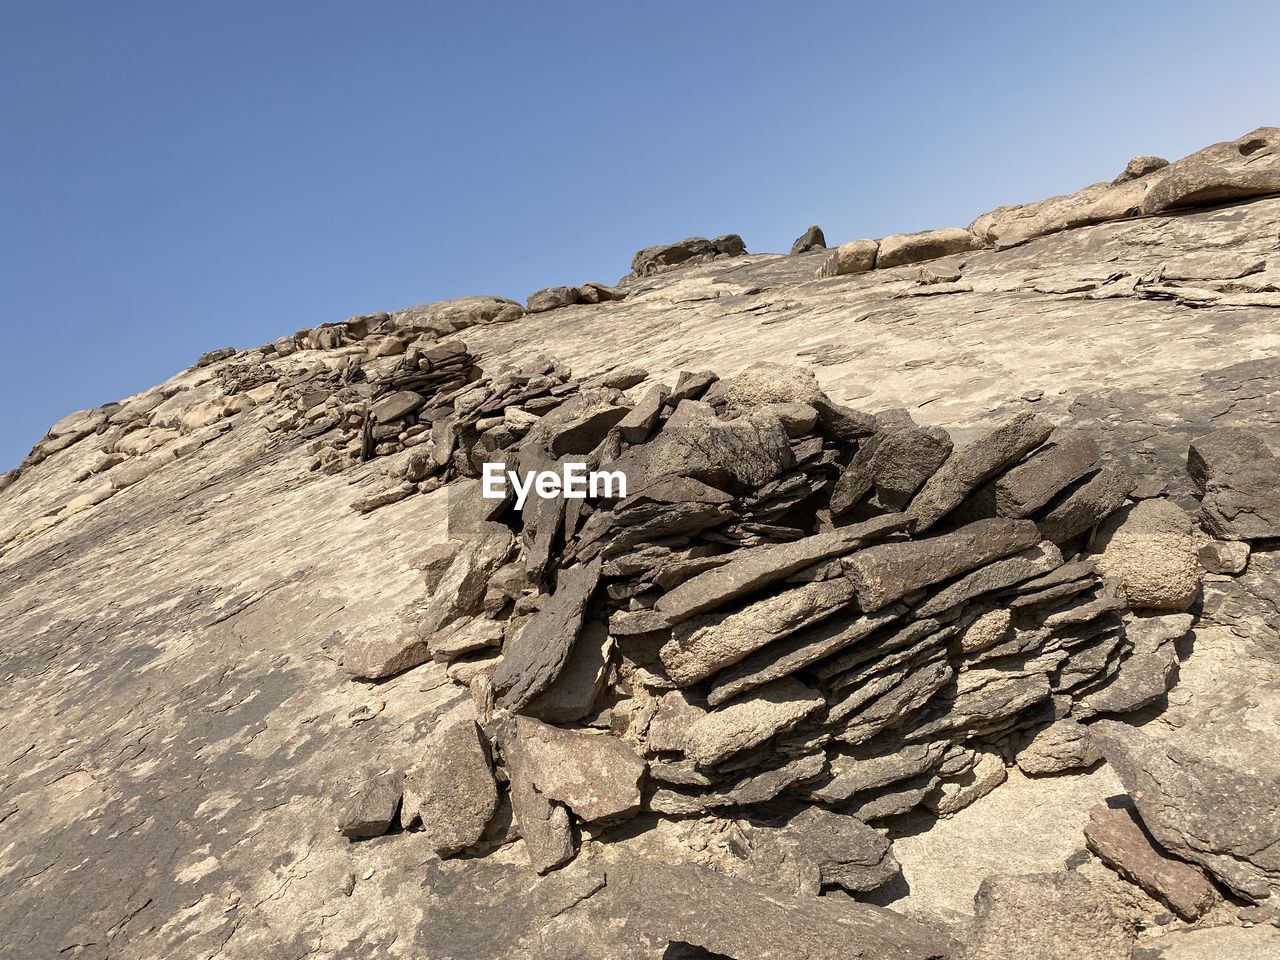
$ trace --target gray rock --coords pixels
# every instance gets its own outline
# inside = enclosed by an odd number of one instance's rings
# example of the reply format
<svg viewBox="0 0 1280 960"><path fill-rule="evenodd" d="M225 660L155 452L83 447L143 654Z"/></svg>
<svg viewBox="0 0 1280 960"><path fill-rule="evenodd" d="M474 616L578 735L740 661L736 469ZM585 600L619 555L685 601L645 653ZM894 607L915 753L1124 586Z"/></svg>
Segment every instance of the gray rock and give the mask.
<svg viewBox="0 0 1280 960"><path fill-rule="evenodd" d="M777 595L764 598L733 612L702 614L676 625L672 637L660 650L662 663L671 679L683 686L695 683L732 664L761 648L829 615L852 600L857 595L853 584L844 577L835 580L808 583Z"/></svg>
<svg viewBox="0 0 1280 960"><path fill-rule="evenodd" d="M885 744L873 743L857 749L835 753L830 760L830 777L821 783L808 787L804 792L807 797L826 803L838 803L848 800L858 794L864 794L931 773L941 764L946 746L941 743L890 745L897 748L886 750Z"/></svg>
<svg viewBox="0 0 1280 960"><path fill-rule="evenodd" d="M865 893L880 887L901 875L901 868L892 853L890 839L855 817L818 807L808 807L777 828L757 827L750 833L751 861L756 870L767 876L780 874L787 864L809 866L818 885L838 886L852 893Z"/></svg>
<svg viewBox="0 0 1280 960"><path fill-rule="evenodd" d="M816 274L816 278L820 279L867 272L875 269L879 242L871 239L861 239L840 245L826 257Z"/></svg>
<svg viewBox="0 0 1280 960"><path fill-rule="evenodd" d="M1280 890L1280 822L1274 815L1274 802L1280 779L1229 767L1209 757L1196 756L1161 742L1139 730L1118 722L1106 720L1093 723L1089 729L1128 791L1145 826L1161 847L1178 857L1200 865L1239 896L1259 903Z"/></svg>
<svg viewBox="0 0 1280 960"><path fill-rule="evenodd" d="M917 529L922 531L932 526L958 506L982 483L1021 458L1048 438L1053 428L1051 423L1035 414L1023 413L955 452L929 480L912 501L908 512L917 519Z"/></svg>
<svg viewBox="0 0 1280 960"><path fill-rule="evenodd" d="M1145 155L1132 157L1122 171L1111 183L1116 184L1125 183L1142 177L1168 166L1168 161L1158 157Z"/></svg>
<svg viewBox="0 0 1280 960"><path fill-rule="evenodd" d="M940 257L982 249L987 243L965 228L951 227L906 234L896 234L880 239L876 263L876 268L881 269L935 259Z"/></svg>
<svg viewBox="0 0 1280 960"><path fill-rule="evenodd" d="M376 422L385 424L399 420L420 409L426 403L426 398L419 394L408 390L403 390L394 393L376 402L371 408L371 414Z"/></svg>
<svg viewBox="0 0 1280 960"><path fill-rule="evenodd" d="M716 874L703 868L637 860L621 862L607 869L612 915L634 936L644 935L658 942L691 944L717 955L745 960L768 957L785 957L789 960L938 960L955 955L956 947L948 932L879 907L840 899L790 896L739 878Z"/></svg>
<svg viewBox="0 0 1280 960"><path fill-rule="evenodd" d="M591 821L629 816L639 810L641 798L640 786L645 770L645 762L628 746L617 738L606 733L560 729L526 717L517 717L516 728L524 771L539 793L550 800L562 803L582 820Z"/></svg>
<svg viewBox="0 0 1280 960"><path fill-rule="evenodd" d="M994 483L995 505L998 515L1010 517L1028 517L1047 504L1058 493L1093 470L1097 463L1100 453L1097 443L1085 434L1075 433L1059 439L1023 463L1012 468Z"/></svg>
<svg viewBox="0 0 1280 960"><path fill-rule="evenodd" d="M339 818L338 832L351 839L367 839L381 836L387 832L396 818L396 813L401 803L403 776L398 771L376 777L362 787Z"/></svg>
<svg viewBox="0 0 1280 960"><path fill-rule="evenodd" d="M426 638L461 616L479 612L490 579L493 573L507 561L515 544L514 536L506 526L492 522L483 522L474 525L475 533L472 539L463 541L419 618L419 636Z"/></svg>
<svg viewBox="0 0 1280 960"><path fill-rule="evenodd" d="M558 286L543 289L531 294L527 301L527 312L532 313L543 312L579 303L581 299L581 292L578 287L568 286Z"/></svg>
<svg viewBox="0 0 1280 960"><path fill-rule="evenodd" d="M1132 648L1121 662L1117 674L1101 689L1086 694L1079 708L1090 713L1109 714L1127 713L1148 705L1162 696L1171 688L1176 676L1178 660L1176 642L1190 631L1193 621L1190 614L1170 614L1166 615L1127 618L1126 635Z"/></svg>
<svg viewBox="0 0 1280 960"><path fill-rule="evenodd" d="M463 710L461 716L447 720L434 733L428 744L422 764L407 776L405 786L405 808L401 818L407 827L416 818L438 857L452 856L479 842L498 806L498 796L487 745L469 710Z"/></svg>
<svg viewBox="0 0 1280 960"><path fill-rule="evenodd" d="M1248 564L1250 553L1250 545L1244 541L1213 541L1199 548L1197 556L1204 569L1210 573L1235 576L1244 572Z"/></svg>
<svg viewBox="0 0 1280 960"><path fill-rule="evenodd" d="M794 457L785 430L777 417L763 410L726 421L709 418L699 418L668 425L659 435L644 445L627 451L615 464L615 469L622 469L635 489L664 477L681 476L696 479L720 488L756 488L776 478L794 465Z"/></svg>
<svg viewBox="0 0 1280 960"><path fill-rule="evenodd" d="M1062 565L1062 553L1052 542L1044 541L1013 556L992 562L964 576L931 596L914 611L917 617L933 617L985 594L1001 591L1050 572Z"/></svg>
<svg viewBox="0 0 1280 960"><path fill-rule="evenodd" d="M1121 960L1129 960L1136 935L1131 923L1115 913L1104 888L1076 874L1063 872L1054 874L996 875L983 881L975 898L976 917L965 960Z"/></svg>
<svg viewBox="0 0 1280 960"><path fill-rule="evenodd" d="M1280 485L1275 481L1280 472L1280 463L1262 438L1249 430L1225 427L1199 438L1191 444L1187 459L1188 471L1202 493L1201 516L1204 525L1213 535L1226 540L1254 540L1280 537Z"/></svg>
<svg viewBox="0 0 1280 960"><path fill-rule="evenodd" d="M641 443L648 439L660 416L671 391L665 384L654 384L640 399L636 404L622 419L617 422L616 427L622 440L631 443Z"/></svg>
<svg viewBox="0 0 1280 960"><path fill-rule="evenodd" d="M924 803L940 817L950 817L988 795L1007 780L1008 774L1002 755L992 750L985 749L975 751L975 762L962 771L942 779L924 798Z"/></svg>
<svg viewBox="0 0 1280 960"><path fill-rule="evenodd" d="M618 287L592 282L586 282L579 289L580 301L587 304L594 304L620 301L626 298L626 291ZM624 386L618 389L626 389Z"/></svg>
<svg viewBox="0 0 1280 960"><path fill-rule="evenodd" d="M1083 828L1088 849L1108 866L1189 921L1198 919L1219 900L1217 892L1200 871L1189 864L1172 858L1156 848L1130 807L1099 804L1090 813L1090 820Z"/></svg>
<svg viewBox="0 0 1280 960"><path fill-rule="evenodd" d="M509 782L508 788L513 817L531 864L540 875L571 861L576 853L569 814L563 805L550 800L537 790L514 723L509 720L500 727L499 741Z"/></svg>
<svg viewBox="0 0 1280 960"><path fill-rule="evenodd" d="M884 544L864 549L841 560L847 575L853 581L860 609L873 612L917 590L1034 546L1040 539L1034 522L1020 520L993 519L978 521L952 532L921 540Z"/></svg>
<svg viewBox="0 0 1280 960"><path fill-rule="evenodd" d="M867 522L804 538L787 544L767 545L735 551L727 563L687 580L658 599L654 608L671 623L679 623L695 615L719 608L732 601L748 595L816 563L849 553L869 543L905 529L907 520L905 516L898 514L875 518Z"/></svg>
<svg viewBox="0 0 1280 960"><path fill-rule="evenodd" d="M1056 721L1033 735L1017 753L1016 762L1019 768L1028 775L1037 776L1055 774L1091 766L1102 759L1102 754L1089 736L1088 728L1071 718L1064 718Z"/></svg>
<svg viewBox="0 0 1280 960"><path fill-rule="evenodd" d="M418 628L409 624L382 625L348 636L342 648L342 667L351 676L369 679L379 679L396 675L425 663L432 658L427 636L422 636Z"/></svg>
<svg viewBox="0 0 1280 960"><path fill-rule="evenodd" d="M1044 538L1060 544L1084 533L1120 508L1135 485L1134 480L1118 468L1105 467L1090 480L1075 490L1037 523Z"/></svg>
<svg viewBox="0 0 1280 960"><path fill-rule="evenodd" d="M789 676L757 689L751 698L728 705L704 714L690 724L684 737L684 754L701 766L713 766L734 755L750 749L793 727L825 706L824 698Z"/></svg>
<svg viewBox="0 0 1280 960"><path fill-rule="evenodd" d="M509 641L493 680L495 689L499 691L498 705L514 713L519 711L552 686L565 668L581 628L586 609L599 580L602 561L598 560L561 571L555 592L515 638Z"/></svg>
<svg viewBox="0 0 1280 960"><path fill-rule="evenodd" d="M603 691L614 646L608 627L595 620L586 623L572 647L563 670L550 687L531 701L524 709L527 714L552 723L568 723L580 720L592 712Z"/></svg>
<svg viewBox="0 0 1280 960"><path fill-rule="evenodd" d="M793 242L790 251L791 256L808 252L815 249L826 249L825 237L820 227L812 224L804 233Z"/></svg>

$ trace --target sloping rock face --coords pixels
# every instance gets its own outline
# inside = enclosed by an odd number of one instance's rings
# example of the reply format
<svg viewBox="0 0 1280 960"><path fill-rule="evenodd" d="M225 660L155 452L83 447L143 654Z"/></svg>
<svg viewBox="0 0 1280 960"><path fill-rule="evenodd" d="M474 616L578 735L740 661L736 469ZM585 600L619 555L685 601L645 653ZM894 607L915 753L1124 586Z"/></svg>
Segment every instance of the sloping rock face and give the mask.
<svg viewBox="0 0 1280 960"><path fill-rule="evenodd" d="M1280 565L1272 532L1280 399L1272 129L1170 163L1132 162L1117 184L980 218L970 229L891 239L889 264L876 265L881 241L787 255L750 255L737 237L643 250L624 286L553 289L530 304L480 296L321 325L251 351L216 350L152 391L64 418L0 486L0 675L6 679L0 794L0 957L700 956L1174 956L1266 950L1275 894L1276 703L1280 680ZM567 460L626 470L634 485L577 499L482 497L483 465L549 471ZM1144 550L1177 576L1149 576Z"/></svg>

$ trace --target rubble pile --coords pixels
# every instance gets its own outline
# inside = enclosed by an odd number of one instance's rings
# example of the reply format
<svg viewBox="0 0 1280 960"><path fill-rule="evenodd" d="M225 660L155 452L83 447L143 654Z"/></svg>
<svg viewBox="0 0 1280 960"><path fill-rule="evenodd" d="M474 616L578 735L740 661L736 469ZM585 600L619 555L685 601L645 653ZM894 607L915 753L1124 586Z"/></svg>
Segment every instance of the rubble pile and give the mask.
<svg viewBox="0 0 1280 960"><path fill-rule="evenodd" d="M1141 570L1095 552L1090 535L1112 517L1107 550L1123 553L1135 485L1087 435L1026 412L957 448L942 428L918 426L902 411L871 415L831 401L806 369L761 362L726 380L702 371L625 396L616 385L574 382L557 366L480 379L455 394L436 440L436 457L450 454L460 474L475 476L488 461L520 474L560 469L568 462L627 476L627 495L531 498L517 511L510 499L484 498L475 478L450 487L450 540L422 557L429 595L399 635L348 636L343 667L356 678L385 678L434 658L473 695L407 778L398 822L436 833L444 856L492 835L523 836L532 863L543 872L572 859L577 835L602 836L627 817L743 816L761 832L748 846L809 865L797 883L866 892L898 876L882 823L919 807L947 817L1001 784L1011 764L1034 776L1091 766L1102 758L1085 725L1098 716L1127 713L1159 698L1172 682L1173 642L1188 631L1193 592L1177 589L1138 617L1125 597L1128 580L1141 584ZM465 780L468 796L489 796L489 784L505 783L514 827L487 801L454 816ZM1190 536L1172 547L1196 553Z"/></svg>

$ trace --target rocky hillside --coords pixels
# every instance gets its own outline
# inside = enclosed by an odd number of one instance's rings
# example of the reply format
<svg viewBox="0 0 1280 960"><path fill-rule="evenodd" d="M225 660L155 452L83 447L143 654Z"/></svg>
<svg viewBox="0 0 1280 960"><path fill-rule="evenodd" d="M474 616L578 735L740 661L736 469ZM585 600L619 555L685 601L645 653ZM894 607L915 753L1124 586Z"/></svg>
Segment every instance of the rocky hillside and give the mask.
<svg viewBox="0 0 1280 960"><path fill-rule="evenodd" d="M1265 958L1280 952L1280 314L1280 129L1265 128L1175 162L1137 157L1112 181L926 233L827 244L812 226L786 255L749 253L741 237L694 238L640 250L622 281L538 290L523 304L483 295L323 324L252 350L220 349L146 393L65 417L0 484L0 726L0 957L811 958ZM580 498L483 496L486 469L563 474L567 462L627 478L627 491L601 487Z"/></svg>

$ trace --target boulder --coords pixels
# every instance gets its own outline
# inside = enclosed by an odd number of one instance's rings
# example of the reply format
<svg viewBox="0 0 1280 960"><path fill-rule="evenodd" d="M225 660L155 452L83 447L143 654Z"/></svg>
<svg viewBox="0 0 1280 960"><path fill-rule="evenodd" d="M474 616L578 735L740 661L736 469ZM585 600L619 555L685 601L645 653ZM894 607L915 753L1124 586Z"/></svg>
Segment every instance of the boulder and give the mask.
<svg viewBox="0 0 1280 960"><path fill-rule="evenodd" d="M826 257L816 273L816 278L820 279L867 272L875 269L879 242L871 239L861 239L840 245Z"/></svg>
<svg viewBox="0 0 1280 960"><path fill-rule="evenodd" d="M908 513L917 520L917 530L924 530L935 524L959 505L981 484L1020 459L1047 439L1054 428L1048 420L1031 413L1022 413L954 452L912 500Z"/></svg>
<svg viewBox="0 0 1280 960"><path fill-rule="evenodd" d="M559 286L542 289L532 294L527 298L527 313L533 313L543 312L579 303L582 298L579 288L572 286Z"/></svg>
<svg viewBox="0 0 1280 960"><path fill-rule="evenodd" d="M1144 890L1153 897L1168 906L1184 920L1195 921L1220 899L1215 889L1200 870L1182 861L1171 858L1157 848L1143 829L1139 820L1129 807L1100 804L1090 812L1090 820L1083 828L1088 849L1109 867Z"/></svg>
<svg viewBox="0 0 1280 960"><path fill-rule="evenodd" d="M855 817L813 805L801 811L778 827L758 827L750 833L750 860L756 872L765 877L778 876L789 866L810 881L809 892L816 896L823 885L838 886L851 893L865 893L880 887L901 875L901 869L892 852L890 839Z"/></svg>
<svg viewBox="0 0 1280 960"><path fill-rule="evenodd" d="M1093 548L1099 554L1096 563L1100 575L1118 580L1131 608L1170 611L1187 610L1199 595L1201 572L1193 531L1193 520L1176 504L1168 500L1154 499L1144 501L1116 513L1103 524Z"/></svg>
<svg viewBox="0 0 1280 960"><path fill-rule="evenodd" d="M1208 531L1222 540L1246 540L1280 538L1280 463L1266 442L1255 432L1239 428L1223 428L1199 438L1190 445L1187 462L1188 471L1203 495L1201 507L1201 520Z"/></svg>
<svg viewBox="0 0 1280 960"><path fill-rule="evenodd" d="M790 251L790 255L795 255L805 253L815 249L826 249L825 237L820 227L812 224L804 233L793 242Z"/></svg>
<svg viewBox="0 0 1280 960"><path fill-rule="evenodd" d="M585 612L600 578L601 560L597 560L561 571L555 592L514 638L508 642L498 669L493 679L495 689L499 691L498 704L513 713L519 711L554 684L565 668L582 626Z"/></svg>
<svg viewBox="0 0 1280 960"><path fill-rule="evenodd" d="M691 418L678 423L671 423L655 438L641 447L635 447L623 454L612 467L627 474L630 489L638 489L657 479L674 476L692 478L722 489L754 489L776 478L794 465L794 456L784 428L777 416L763 411L756 411L725 421L710 417Z"/></svg>
<svg viewBox="0 0 1280 960"><path fill-rule="evenodd" d="M397 624L391 626L385 625L368 628L347 638L342 650L342 667L351 676L367 679L379 679L396 675L425 663L431 659L431 651L426 637L420 635L418 628L410 624Z"/></svg>
<svg viewBox="0 0 1280 960"><path fill-rule="evenodd" d="M925 539L885 544L866 548L842 560L847 575L853 582L859 606L864 611L873 612L915 591L1037 545L1040 539L1034 522L1021 520L992 519L977 521L952 532Z"/></svg>
<svg viewBox="0 0 1280 960"><path fill-rule="evenodd" d="M1111 183L1119 185L1145 176L1169 165L1168 161L1158 157L1145 155L1132 157L1122 171Z"/></svg>
<svg viewBox="0 0 1280 960"><path fill-rule="evenodd" d="M524 308L514 301L505 298L490 296L470 296L430 303L401 310L390 315L390 323L394 329L432 333L442 336L480 324L507 322L517 319L525 313Z"/></svg>
<svg viewBox="0 0 1280 960"><path fill-rule="evenodd" d="M389 830L396 817L402 798L403 776L398 772L391 772L374 777L360 789L339 818L337 831L350 839L367 839L381 836Z"/></svg>
<svg viewBox="0 0 1280 960"><path fill-rule="evenodd" d="M1250 554L1250 545L1244 541L1219 541L1215 540L1200 547L1197 555L1202 567L1209 573L1234 576L1243 573L1247 567Z"/></svg>
<svg viewBox="0 0 1280 960"><path fill-rule="evenodd" d="M1033 735L1019 751L1016 757L1016 763L1023 772L1032 776L1055 774L1089 767L1102 759L1102 754L1089 736L1088 728L1071 718L1064 718L1056 721Z"/></svg>
<svg viewBox="0 0 1280 960"><path fill-rule="evenodd" d="M1180 858L1200 865L1235 893L1251 902L1260 902L1280 891L1280 821L1274 815L1275 798L1280 782L1275 773L1275 735L1253 749L1273 751L1271 755L1259 754L1253 769L1232 767L1209 756L1196 755L1161 742L1140 730L1115 721L1105 720L1092 723L1090 731L1129 793L1145 827L1161 847ZM1254 743L1232 724L1230 735L1239 742Z"/></svg>
<svg viewBox="0 0 1280 960"><path fill-rule="evenodd" d="M1280 954L1280 930L1272 925L1255 925L1249 928L1232 925L1172 929L1157 940L1146 942L1135 948L1132 960L1229 960L1272 960Z"/></svg>
<svg viewBox="0 0 1280 960"><path fill-rule="evenodd" d="M437 728L427 745L422 764L407 776L405 786L405 809L401 819L407 827L417 819L437 856L444 858L455 855L480 841L498 806L498 795L487 744L474 720L471 709L464 708Z"/></svg>
<svg viewBox="0 0 1280 960"><path fill-rule="evenodd" d="M758 361L750 365L737 374L720 380L710 387L703 399L712 405L726 404L729 414L735 414L753 407L778 403L797 403L812 406L825 398L812 368L769 361Z"/></svg>
<svg viewBox="0 0 1280 960"><path fill-rule="evenodd" d="M1135 933L1131 923L1115 913L1104 888L1075 873L1062 872L1053 874L997 875L983 880L975 897L975 919L966 960L1130 960Z"/></svg>
<svg viewBox="0 0 1280 960"><path fill-rule="evenodd" d="M645 770L645 762L621 740L604 732L590 732L560 729L526 717L516 717L516 728L526 773L539 793L550 800L562 803L581 819L587 822L628 816L639 811L641 799L640 787Z"/></svg>
<svg viewBox="0 0 1280 960"><path fill-rule="evenodd" d="M879 242L876 264L877 270L935 259L945 256L981 249L988 245L968 229L957 227L951 227L906 234L897 234L882 238Z"/></svg>

